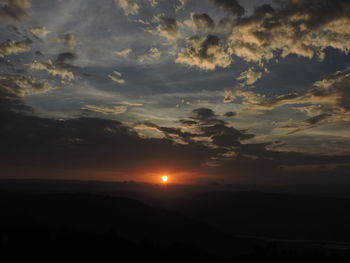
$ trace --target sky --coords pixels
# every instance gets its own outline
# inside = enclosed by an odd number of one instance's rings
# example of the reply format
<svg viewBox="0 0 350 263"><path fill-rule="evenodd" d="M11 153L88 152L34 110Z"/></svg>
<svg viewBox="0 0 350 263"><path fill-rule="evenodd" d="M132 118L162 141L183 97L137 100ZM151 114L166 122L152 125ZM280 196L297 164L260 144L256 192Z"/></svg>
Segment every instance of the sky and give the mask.
<svg viewBox="0 0 350 263"><path fill-rule="evenodd" d="M210 183L214 182L256 184L348 184L350 163L350 1L346 0L238 0L49 0L0 0L0 178L34 178L158 182L161 175L169 175L171 181L178 184Z"/></svg>

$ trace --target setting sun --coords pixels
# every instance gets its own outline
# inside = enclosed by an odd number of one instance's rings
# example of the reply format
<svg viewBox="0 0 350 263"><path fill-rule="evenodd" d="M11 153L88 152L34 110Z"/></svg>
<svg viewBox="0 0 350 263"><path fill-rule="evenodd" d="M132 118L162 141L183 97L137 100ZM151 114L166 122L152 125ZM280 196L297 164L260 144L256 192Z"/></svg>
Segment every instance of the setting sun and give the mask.
<svg viewBox="0 0 350 263"><path fill-rule="evenodd" d="M162 179L163 183L167 183L169 181L169 177L167 176L162 176Z"/></svg>

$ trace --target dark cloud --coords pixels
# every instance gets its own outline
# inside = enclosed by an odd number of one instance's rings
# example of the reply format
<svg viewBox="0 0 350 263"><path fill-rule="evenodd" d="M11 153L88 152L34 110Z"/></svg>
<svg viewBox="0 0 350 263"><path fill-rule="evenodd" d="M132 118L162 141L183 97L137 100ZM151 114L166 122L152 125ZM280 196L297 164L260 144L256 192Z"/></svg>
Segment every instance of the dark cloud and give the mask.
<svg viewBox="0 0 350 263"><path fill-rule="evenodd" d="M38 177L83 178L104 179L115 180L124 175L134 178L135 174L153 169L157 170L161 168L189 171L196 171L204 176L208 175L225 176L229 181L240 182L263 182L270 178L278 179L280 165L303 165L323 163L346 163L350 158L343 156L314 156L295 153L269 151L265 148L272 143L242 144L241 141L253 137L244 131L236 130L217 118L214 112L209 109L199 109L185 122L191 126L191 132L183 130L179 128L165 127L150 123L142 123L148 127L157 129L166 135L163 139L141 138L135 130L115 120L92 118L52 119L36 117L28 113L21 113L4 110L0 111L0 141L2 146L0 153L0 170L2 175L18 177ZM200 139L210 138L210 143L206 140ZM179 139L187 142L181 144ZM114 177L106 176L112 173Z"/></svg>
<svg viewBox="0 0 350 263"><path fill-rule="evenodd" d="M327 111L332 112L342 112L344 113L350 111L349 103L350 101L350 96L348 87L350 83L350 69L345 69L347 70L337 72L329 76L322 80L315 82L313 88L304 92L286 94L268 98L268 97L250 92L238 92L237 95L244 97L249 104L255 105L259 108L273 108L289 104L324 104Z"/></svg>
<svg viewBox="0 0 350 263"><path fill-rule="evenodd" d="M215 114L213 110L206 108L201 108L193 110L194 115L195 113L195 118L198 118L200 120L205 120L210 119L215 117Z"/></svg>
<svg viewBox="0 0 350 263"><path fill-rule="evenodd" d="M208 14L202 13L204 14L192 14L191 17L192 20L194 25L195 25L196 29L204 31L211 31L215 28L215 24L214 22Z"/></svg>
<svg viewBox="0 0 350 263"><path fill-rule="evenodd" d="M38 51L36 51L35 54L37 57L41 57L45 56L42 52Z"/></svg>
<svg viewBox="0 0 350 263"><path fill-rule="evenodd" d="M331 114L323 113L307 119L301 122L294 125L288 125L281 128L290 129L292 129L292 131L287 134L293 134L297 132L299 132L306 129L310 129L315 127L322 123L326 120L330 119L332 116Z"/></svg>
<svg viewBox="0 0 350 263"><path fill-rule="evenodd" d="M255 135L251 134L246 134L245 131L238 130L232 127L230 127L224 124L217 124L212 126L206 127L202 127L203 132L208 136L211 136L214 145L225 147L230 146L241 146L241 145L240 141L245 140L251 139L255 137Z"/></svg>
<svg viewBox="0 0 350 263"><path fill-rule="evenodd" d="M27 17L27 12L26 12L31 6L30 2L27 0L0 0L0 16L3 16L11 18L15 20L19 21L24 18Z"/></svg>
<svg viewBox="0 0 350 263"><path fill-rule="evenodd" d="M236 182L276 182L281 183L288 179L284 178L282 166L305 166L305 170L310 165L345 163L349 162L349 156L327 156L311 155L293 152L280 152L266 149L273 144L280 145L279 141L274 142L254 143L243 143L244 140L252 139L254 135L241 130L237 130L218 118L213 110L206 108L201 108L193 111L189 118L180 120L184 127L180 128L161 127L152 123L143 123L149 127L156 129L164 134L166 138L174 142L182 144L186 146L202 145L210 153L207 160L204 164L207 170L217 174L221 174L229 177L234 175ZM310 120L311 123L317 120Z"/></svg>
<svg viewBox="0 0 350 263"><path fill-rule="evenodd" d="M213 0L216 6L217 6L233 14L233 15L240 16L244 15L245 11L243 7L235 0Z"/></svg>
<svg viewBox="0 0 350 263"><path fill-rule="evenodd" d="M249 134L244 131L235 129L222 120L218 119L214 111L207 108L201 108L193 110L192 115L187 119L183 119L179 120L183 127L184 128L163 127L150 122L142 122L135 126L144 126L150 129L154 129L161 133L163 133L166 138L176 143L190 145L202 145L202 146L212 150L212 158L217 153L224 153L228 150L233 150L237 152L248 152L251 154L258 148L263 148L270 144L242 144L241 141L247 140L253 138L254 134Z"/></svg>
<svg viewBox="0 0 350 263"><path fill-rule="evenodd" d="M114 180L123 176L135 178L133 171L138 171L142 168L143 173L147 167L155 165L154 169L181 169L189 171L199 166L209 158L213 151L203 146L196 144L180 145L169 139L141 139L136 132L117 121L97 118L79 118L64 120L48 119L2 111L0 115L0 138L2 147L0 152L1 174L7 177L11 176L30 177L50 176L64 178L84 178L84 171L98 179L107 179L106 171L113 172ZM169 129L167 132L174 132Z"/></svg>
<svg viewBox="0 0 350 263"><path fill-rule="evenodd" d="M252 16L239 19L232 27L232 32L229 38L230 45L232 49L232 54L239 56L248 61L268 61L278 56L285 57L292 54L308 58L317 58L322 61L325 56L325 49L331 47L346 53L349 51L350 41L348 36L350 32L350 21L349 17L350 9L350 3L346 0L337 0L333 1L323 0L298 0L294 1L288 1L286 5L275 11L269 6L265 5L258 7Z"/></svg>
<svg viewBox="0 0 350 263"><path fill-rule="evenodd" d="M179 35L179 28L178 23L175 18L164 17L162 16L157 19L159 21L160 25L158 25L157 29L160 35L168 39L169 40L175 40Z"/></svg>
<svg viewBox="0 0 350 263"><path fill-rule="evenodd" d="M229 112L228 112L223 115L226 117L234 117L238 114L235 112L231 112L233 111Z"/></svg>
<svg viewBox="0 0 350 263"><path fill-rule="evenodd" d="M226 51L222 44L220 43L220 39L214 35L209 35L205 37L194 36L186 40L188 46L182 50L179 54L176 60L177 63L180 63L188 66L195 67L206 70L213 70L219 67L227 68L231 64L232 60L230 56Z"/></svg>
<svg viewBox="0 0 350 263"><path fill-rule="evenodd" d="M237 91L234 95L243 99L244 103L250 105L253 109L266 110L276 109L277 108L286 105L294 105L296 109L308 109L317 106L317 114L302 122L295 125L289 125L282 128L299 128L295 131L292 131L292 133L303 130L306 128L312 128L319 124L324 123L324 121L333 122L341 121L350 119L350 93L349 89L350 83L350 70L349 68L330 75L322 80L315 82L314 87L303 92L286 94L272 97L269 97L249 91Z"/></svg>
<svg viewBox="0 0 350 263"><path fill-rule="evenodd" d="M233 30L232 29L233 24L234 26L235 20L228 16L221 19L218 23L216 27L216 31L224 33L229 33Z"/></svg>
<svg viewBox="0 0 350 263"><path fill-rule="evenodd" d="M259 6L255 8L254 13L254 15L259 16L269 15L273 15L275 13L275 9L270 5L266 4Z"/></svg>
<svg viewBox="0 0 350 263"><path fill-rule="evenodd" d="M66 34L60 35L57 37L57 41L61 43L66 45L68 51L70 51L74 50L77 44L77 42L75 36L72 34L68 33Z"/></svg>
<svg viewBox="0 0 350 263"><path fill-rule="evenodd" d="M201 108L193 110L193 116L188 119L180 120L180 122L188 127L192 128L192 132L197 135L197 137L209 138L214 147L218 146L223 147L229 147L234 146L238 147L242 146L241 141L253 138L255 136L252 134L248 134L244 131L241 131L227 125L227 123L216 116L214 111L210 109L206 108Z"/></svg>
<svg viewBox="0 0 350 263"><path fill-rule="evenodd" d="M335 73L330 75L324 79L315 83L314 84L316 88L310 91L309 91L308 95L315 101L323 102L329 105L335 112L349 114L350 112L350 92L349 88L350 84L350 67L342 71L338 71Z"/></svg>
<svg viewBox="0 0 350 263"><path fill-rule="evenodd" d="M64 52L59 54L58 54L57 58L55 62L57 64L61 65L65 65L70 64L70 63L78 58L78 55L76 53L68 52Z"/></svg>
<svg viewBox="0 0 350 263"><path fill-rule="evenodd" d="M167 127L163 127L150 122L143 122L138 124L139 125L141 124L147 127L152 129L152 128L164 134L166 138L171 140L173 141L182 142L187 144L191 144L195 143L192 139L197 135L192 133L187 132L183 132L181 129L177 128Z"/></svg>
<svg viewBox="0 0 350 263"><path fill-rule="evenodd" d="M308 119L304 121L306 123L310 125L314 125L330 117L332 115L328 114L322 114L315 116Z"/></svg>

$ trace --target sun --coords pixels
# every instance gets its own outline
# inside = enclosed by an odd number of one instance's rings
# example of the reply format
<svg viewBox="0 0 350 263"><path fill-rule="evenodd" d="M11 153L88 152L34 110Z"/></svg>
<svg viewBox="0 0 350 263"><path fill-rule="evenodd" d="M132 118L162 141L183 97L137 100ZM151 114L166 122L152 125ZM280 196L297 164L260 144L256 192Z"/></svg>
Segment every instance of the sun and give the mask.
<svg viewBox="0 0 350 263"><path fill-rule="evenodd" d="M169 179L169 177L167 176L162 176L161 178L163 183L165 184L168 183Z"/></svg>

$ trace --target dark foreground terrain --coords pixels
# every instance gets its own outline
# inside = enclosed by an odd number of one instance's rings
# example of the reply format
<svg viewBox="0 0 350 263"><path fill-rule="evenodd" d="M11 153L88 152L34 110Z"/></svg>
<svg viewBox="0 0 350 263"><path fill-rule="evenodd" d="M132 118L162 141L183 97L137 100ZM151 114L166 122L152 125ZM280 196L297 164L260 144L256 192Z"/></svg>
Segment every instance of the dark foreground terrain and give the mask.
<svg viewBox="0 0 350 263"><path fill-rule="evenodd" d="M117 197L118 191L105 194L81 193L66 184L62 189L56 187L40 191L34 187L35 183L25 186L13 183L12 187L8 186L0 191L0 262L172 262L251 262L252 260L260 262L295 262L299 260L318 260L315 262L350 262L350 199L334 197L322 197L258 192L254 191L190 191L186 194L151 204L153 199L149 197L147 204L128 197L126 192Z"/></svg>

